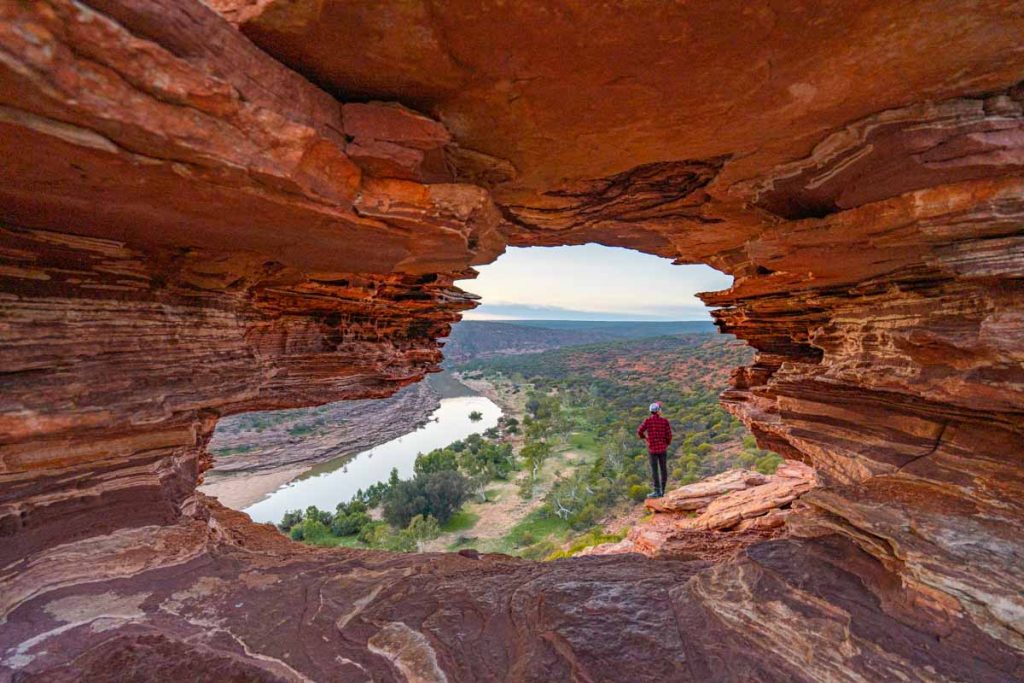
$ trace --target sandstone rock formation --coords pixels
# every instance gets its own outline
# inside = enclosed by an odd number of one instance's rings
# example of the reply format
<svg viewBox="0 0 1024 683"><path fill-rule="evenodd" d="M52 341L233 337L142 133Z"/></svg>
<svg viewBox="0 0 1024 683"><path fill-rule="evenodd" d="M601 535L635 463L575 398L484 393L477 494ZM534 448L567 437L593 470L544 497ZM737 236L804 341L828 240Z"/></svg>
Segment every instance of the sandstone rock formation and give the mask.
<svg viewBox="0 0 1024 683"><path fill-rule="evenodd" d="M578 554L583 556L639 553L649 557L662 559L723 561L732 558L740 550L752 544L784 536L786 519L793 513L792 503L817 485L814 470L802 463L787 460L775 474L768 476L747 469L734 469L668 492L664 497L646 500L644 506L653 513L652 517L633 527L622 541L591 547Z"/></svg>
<svg viewBox="0 0 1024 683"><path fill-rule="evenodd" d="M1024 15L1015 1L789 3L621 4L241 0L0 0L0 624L0 672L23 680L180 678L442 680L534 679L783 680L1012 680L1024 678L1024 462L1024 88ZM723 399L765 446L814 466L823 481L786 525L802 538L756 543L728 563L656 562L621 556L536 565L493 557L407 556L300 550L196 494L215 421L234 412L384 396L438 368L440 337L474 299L451 285L509 245L575 244L590 241L636 248L683 262L706 262L736 277L729 291L705 295L720 325L759 351Z"/></svg>

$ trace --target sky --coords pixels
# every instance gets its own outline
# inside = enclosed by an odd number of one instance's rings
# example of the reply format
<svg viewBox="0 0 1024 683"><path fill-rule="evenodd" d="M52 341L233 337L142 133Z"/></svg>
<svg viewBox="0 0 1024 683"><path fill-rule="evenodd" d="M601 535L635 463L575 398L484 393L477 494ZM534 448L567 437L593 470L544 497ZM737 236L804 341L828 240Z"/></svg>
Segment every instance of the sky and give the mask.
<svg viewBox="0 0 1024 683"><path fill-rule="evenodd" d="M510 248L492 264L478 267L480 275L475 279L457 281L459 287L482 297L481 306L465 314L463 318L473 320L534 319L613 320L710 320L708 310L696 296L697 292L721 290L731 286L732 277L704 265L673 266L670 260L630 250L593 245L582 246Z"/></svg>

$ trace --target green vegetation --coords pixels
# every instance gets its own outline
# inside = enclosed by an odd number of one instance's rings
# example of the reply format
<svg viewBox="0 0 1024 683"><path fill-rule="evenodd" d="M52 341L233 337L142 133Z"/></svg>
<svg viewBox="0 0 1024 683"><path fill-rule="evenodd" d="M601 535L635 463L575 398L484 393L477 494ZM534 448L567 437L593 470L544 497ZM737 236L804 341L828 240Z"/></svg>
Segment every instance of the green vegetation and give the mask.
<svg viewBox="0 0 1024 683"><path fill-rule="evenodd" d="M441 530L445 532L456 532L465 531L472 528L479 519L479 515L461 510L451 516L449 520L441 525Z"/></svg>
<svg viewBox="0 0 1024 683"><path fill-rule="evenodd" d="M622 536L604 531L609 519L641 502L651 489L645 444L634 433L652 401L659 400L675 434L670 454L670 489L741 465L772 474L782 458L759 447L741 423L724 411L717 400L733 368L750 360L750 350L734 340L702 334L621 341L473 361L462 366L465 373L508 384L525 393L525 412L521 420L503 416L497 426L417 457L412 480L401 481L394 469L388 482L377 483L331 514L311 508L286 514L279 527L295 539L319 545L347 545L407 551L444 532L461 534L474 528L480 516L460 508L471 497L482 503L496 499L490 482L516 479L518 495L535 507L501 538L479 547L535 559L558 559L597 544L618 541ZM451 548L473 546L475 539L462 534ZM381 506L383 521L373 521L368 510ZM521 444L515 453L509 439Z"/></svg>
<svg viewBox="0 0 1024 683"><path fill-rule="evenodd" d="M644 444L634 434L651 401L658 400L665 406L663 414L672 422L675 436L670 454L670 487L690 483L737 466L751 467L770 474L782 460L778 455L758 448L741 423L723 410L718 399L733 368L749 360L750 351L740 343L721 337L693 335L606 343L476 361L462 365L463 370L494 381L512 378L533 387L526 400L525 441L518 458L530 476L523 478L519 493L526 499L534 495L537 472L556 447L566 447L594 454L585 462L560 475L544 497L543 505L509 533L508 551L531 557L558 557L565 539L577 533L569 548L604 534L601 521L616 511L642 501L649 491L649 465Z"/></svg>
<svg viewBox="0 0 1024 683"><path fill-rule="evenodd" d="M397 551L415 551L420 542L438 536L442 530L455 532L470 529L479 517L460 509L469 496L477 495L481 501L493 500L495 494L486 490L486 484L496 479L505 479L515 470L516 461L510 444L489 440L477 433L443 448L419 455L414 464L415 476L410 480L400 480L397 469L392 469L389 481L376 483L365 491L358 491L351 502L339 504L334 514L311 507L305 511L288 511L278 526L295 540L322 546L346 545L356 547L373 547ZM381 506L384 521L373 521L368 513L369 508Z"/></svg>
<svg viewBox="0 0 1024 683"><path fill-rule="evenodd" d="M609 534L604 532L599 528L595 528L588 532L581 535L574 540L567 549L556 551L548 555L545 559L550 560L573 556L577 553L587 548L607 543L615 543L625 538L627 532L623 531Z"/></svg>
<svg viewBox="0 0 1024 683"><path fill-rule="evenodd" d="M468 498L470 494L469 481L465 476L453 469L423 474L418 474L411 480L401 481L389 491L383 500L383 517L395 528L405 528L415 516L432 517L442 524L448 521Z"/></svg>
<svg viewBox="0 0 1024 683"><path fill-rule="evenodd" d="M397 531L383 523L374 523L364 529L364 532L360 534L359 539L367 546L398 552L413 552L417 550L419 542L437 537L442 532L436 519L429 516L415 515L405 527Z"/></svg>
<svg viewBox="0 0 1024 683"><path fill-rule="evenodd" d="M493 550L497 552L519 555L531 559L539 560L558 550L571 531L568 525L562 520L549 514L541 508L528 515L510 529L506 535Z"/></svg>
<svg viewBox="0 0 1024 683"><path fill-rule="evenodd" d="M474 410L469 413L469 419L475 422L479 421L483 419L483 414L479 411Z"/></svg>
<svg viewBox="0 0 1024 683"><path fill-rule="evenodd" d="M717 331L713 323L709 321L667 321L663 322L611 321L517 320L513 321L463 321L452 329L445 346L445 365L450 366L477 358L487 358L510 354L533 353L537 351L620 340L656 337L668 335L695 334L714 335Z"/></svg>

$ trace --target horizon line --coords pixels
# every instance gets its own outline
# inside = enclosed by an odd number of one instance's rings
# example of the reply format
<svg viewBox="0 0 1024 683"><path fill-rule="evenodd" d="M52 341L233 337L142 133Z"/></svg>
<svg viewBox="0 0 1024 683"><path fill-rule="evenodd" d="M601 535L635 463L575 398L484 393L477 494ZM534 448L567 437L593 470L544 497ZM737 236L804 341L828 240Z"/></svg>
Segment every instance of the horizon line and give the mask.
<svg viewBox="0 0 1024 683"><path fill-rule="evenodd" d="M647 320L599 319L548 318L482 318L478 319L468 318L463 318L458 322L624 322L637 323L635 322L654 323L699 322L705 322L713 324L714 320L700 319Z"/></svg>

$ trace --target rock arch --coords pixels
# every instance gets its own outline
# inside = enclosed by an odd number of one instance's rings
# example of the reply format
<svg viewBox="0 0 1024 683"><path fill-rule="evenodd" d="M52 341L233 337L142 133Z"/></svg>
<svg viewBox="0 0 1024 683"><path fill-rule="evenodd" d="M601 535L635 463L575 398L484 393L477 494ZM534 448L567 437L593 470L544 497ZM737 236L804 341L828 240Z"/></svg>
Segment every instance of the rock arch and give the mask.
<svg viewBox="0 0 1024 683"><path fill-rule="evenodd" d="M633 14L557 3L505 6L349 3L213 2L146 0L45 1L0 3L0 312L0 499L1 665L6 673L55 679L103 673L115 658L136 671L278 680L337 676L447 680L620 677L643 669L652 678L838 680L879 678L1005 680L1024 676L1022 450L1024 443L1024 230L1024 127L1020 12L1008 3L816 6L656 9ZM731 290L706 295L720 326L758 349L755 365L740 369L723 400L772 449L815 464L829 486L804 498L799 540L763 544L722 566L595 557L545 565L470 556L400 557L301 550L196 494L216 416L232 412L385 395L431 371L442 355L437 340L473 301L451 283L510 245L552 245L593 241L714 266L736 277Z"/></svg>

